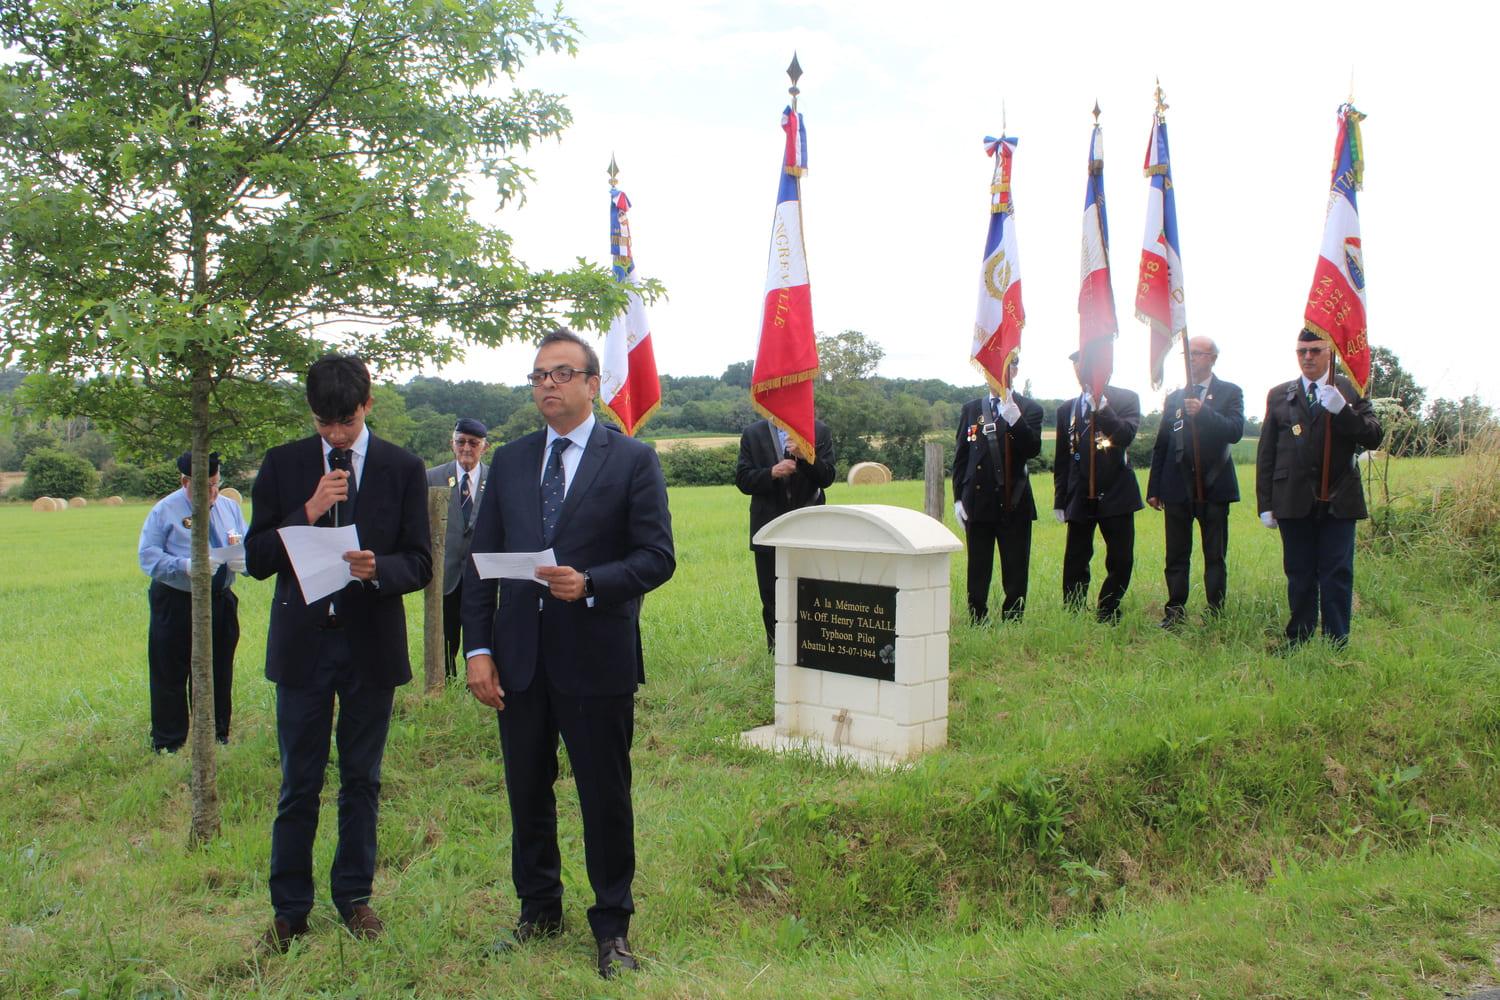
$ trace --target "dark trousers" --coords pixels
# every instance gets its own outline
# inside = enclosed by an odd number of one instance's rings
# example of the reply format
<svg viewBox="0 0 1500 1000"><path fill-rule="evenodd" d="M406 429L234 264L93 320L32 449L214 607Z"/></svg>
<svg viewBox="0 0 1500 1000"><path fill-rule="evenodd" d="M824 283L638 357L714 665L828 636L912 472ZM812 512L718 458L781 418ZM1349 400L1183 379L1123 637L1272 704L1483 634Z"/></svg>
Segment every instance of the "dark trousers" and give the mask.
<svg viewBox="0 0 1500 1000"><path fill-rule="evenodd" d="M1165 574L1167 593L1166 609L1180 612L1185 606L1188 598L1191 557L1193 545L1193 521L1197 521L1200 529L1204 567L1204 584L1207 606L1212 611L1220 610L1224 602L1227 585L1226 557L1229 503L1210 503L1198 505L1187 503L1167 503L1164 507L1166 561Z"/></svg>
<svg viewBox="0 0 1500 1000"><path fill-rule="evenodd" d="M148 589L150 616L148 632L149 691L152 747L156 750L178 750L186 741L189 728L191 687L191 594L155 581ZM228 741L232 705L233 661L239 635L236 595L227 587L212 597L212 645L215 734L220 743Z"/></svg>
<svg viewBox="0 0 1500 1000"><path fill-rule="evenodd" d="M633 734L634 695L588 697L562 695L551 688L539 663L538 674L526 691L509 691L498 717L508 799L512 817L512 877L521 906L521 922L560 923L562 916L561 858L557 841L557 814L554 787L558 772L557 748L559 733L568 751L582 814L586 870L595 898L587 917L596 940L627 935L634 907L631 887L635 870L630 750Z"/></svg>
<svg viewBox="0 0 1500 1000"><path fill-rule="evenodd" d="M1290 642L1299 643L1308 640L1318 627L1320 610L1323 635L1337 645L1347 643L1352 612L1354 549L1356 520L1330 517L1320 513L1311 517L1279 519L1290 614L1285 634Z"/></svg>
<svg viewBox="0 0 1500 1000"><path fill-rule="evenodd" d="M332 737L337 741L339 778L337 841L330 874L331 897L340 914L346 916L354 905L370 899L376 856L376 828L382 764L395 690L362 682L343 630L321 631L308 686L276 685L277 730L282 776L277 816L273 821L269 886L275 914L295 927L305 921L314 901L312 862L320 800ZM338 702L337 724L334 729L334 701Z"/></svg>
<svg viewBox="0 0 1500 1000"><path fill-rule="evenodd" d="M767 546L752 546L762 610L762 617L768 650L774 651L775 629L775 548Z"/></svg>
<svg viewBox="0 0 1500 1000"><path fill-rule="evenodd" d="M1032 528L1032 522L1029 518L1013 516L997 522L969 520L965 524L968 564L967 569L968 606L971 615L976 621L985 619L995 553L999 551L1003 594L1002 615L1004 620L1018 621L1022 618L1028 583Z"/></svg>
<svg viewBox="0 0 1500 1000"><path fill-rule="evenodd" d="M1119 606L1128 588L1133 568L1134 512L1123 514L1068 522L1063 567L1063 593L1065 605L1078 610L1085 604L1091 576L1089 566L1093 553L1093 538L1096 525L1106 547L1105 565L1106 576L1099 593L1097 609L1100 619L1118 619Z"/></svg>
<svg viewBox="0 0 1500 1000"><path fill-rule="evenodd" d="M443 595L443 617L445 648L445 675L450 678L457 677L457 662L462 659L461 628L461 615L463 586L461 580L450 593Z"/></svg>

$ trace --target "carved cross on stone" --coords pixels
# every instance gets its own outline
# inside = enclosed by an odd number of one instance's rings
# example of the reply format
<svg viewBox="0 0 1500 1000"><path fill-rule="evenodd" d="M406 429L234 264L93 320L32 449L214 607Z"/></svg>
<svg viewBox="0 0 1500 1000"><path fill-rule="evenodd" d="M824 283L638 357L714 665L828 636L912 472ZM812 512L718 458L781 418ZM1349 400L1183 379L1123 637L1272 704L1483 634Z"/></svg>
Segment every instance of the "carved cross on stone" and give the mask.
<svg viewBox="0 0 1500 1000"><path fill-rule="evenodd" d="M853 721L847 709L841 709L832 718L835 723L834 736L835 745L841 745L849 739L849 732Z"/></svg>

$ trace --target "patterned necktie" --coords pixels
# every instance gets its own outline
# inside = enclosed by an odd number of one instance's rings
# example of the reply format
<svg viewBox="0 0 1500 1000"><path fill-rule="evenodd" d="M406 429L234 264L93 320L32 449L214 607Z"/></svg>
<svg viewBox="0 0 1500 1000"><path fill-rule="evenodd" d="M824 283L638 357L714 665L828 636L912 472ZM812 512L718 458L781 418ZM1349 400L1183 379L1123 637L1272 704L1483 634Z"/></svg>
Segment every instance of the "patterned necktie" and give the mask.
<svg viewBox="0 0 1500 1000"><path fill-rule="evenodd" d="M1319 407L1319 400L1316 383L1309 383L1306 390L1306 396L1310 412L1316 412Z"/></svg>
<svg viewBox="0 0 1500 1000"><path fill-rule="evenodd" d="M463 471L460 492L460 508L462 513L465 529L470 528L473 510L470 476L467 471Z"/></svg>
<svg viewBox="0 0 1500 1000"><path fill-rule="evenodd" d="M341 469L349 473L347 481L347 498L333 507L334 526L345 526L353 523L355 502L357 498L357 483L352 461L353 455L352 450L331 448L328 457L329 470Z"/></svg>
<svg viewBox="0 0 1500 1000"><path fill-rule="evenodd" d="M552 443L540 490L542 522L544 545L551 547L565 496L565 479L561 453L572 443L566 437L559 437Z"/></svg>
<svg viewBox="0 0 1500 1000"><path fill-rule="evenodd" d="M1196 398L1201 401L1204 397L1206 392L1206 387L1200 384L1194 386L1194 393Z"/></svg>

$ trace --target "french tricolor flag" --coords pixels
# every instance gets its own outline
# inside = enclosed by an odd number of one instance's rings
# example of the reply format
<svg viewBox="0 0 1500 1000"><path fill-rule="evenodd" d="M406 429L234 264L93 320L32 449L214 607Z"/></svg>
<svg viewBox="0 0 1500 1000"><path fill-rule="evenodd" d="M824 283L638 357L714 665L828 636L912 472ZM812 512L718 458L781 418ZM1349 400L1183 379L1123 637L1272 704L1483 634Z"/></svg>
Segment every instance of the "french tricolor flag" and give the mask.
<svg viewBox="0 0 1500 1000"><path fill-rule="evenodd" d="M991 186L990 221L985 244L971 357L997 395L1006 398L1011 390L1009 382L1009 360L1018 351L1025 321L1011 191L1011 166L1018 139L1003 136L999 139L985 137L985 150L995 161Z"/></svg>
<svg viewBox="0 0 1500 1000"><path fill-rule="evenodd" d="M1348 103L1340 107L1331 187L1322 245L1304 315L1305 325L1329 340L1341 363L1362 394L1366 392L1372 362L1367 336L1365 277L1356 193L1361 187L1364 167L1359 123L1365 116Z"/></svg>
<svg viewBox="0 0 1500 1000"><path fill-rule="evenodd" d="M1102 131L1098 123L1096 106L1096 122L1091 137L1089 157L1088 182L1083 218L1081 266L1081 283L1078 306L1080 323L1079 352L1082 367L1094 398L1100 397L1112 374L1114 340L1118 330L1109 264L1107 219L1104 193Z"/></svg>
<svg viewBox="0 0 1500 1000"><path fill-rule="evenodd" d="M627 290L627 308L613 319L606 335L601 363L601 405L631 437L660 408L661 392L645 306L638 292L632 287ZM615 279L629 286L637 285L637 274L633 258L628 217L630 202L624 193L612 187L610 213L611 243Z"/></svg>
<svg viewBox="0 0 1500 1000"><path fill-rule="evenodd" d="M1143 169L1151 183L1135 305L1137 318L1149 324L1151 330L1150 374L1152 389L1159 389L1163 385L1165 360L1177 338L1185 333L1186 325L1181 258L1165 121L1158 115L1153 127Z"/></svg>
<svg viewBox="0 0 1500 1000"><path fill-rule="evenodd" d="M806 125L798 112L789 105L782 116L785 145L778 199L771 234L761 329L750 392L755 409L784 431L805 456L815 454L814 407L814 380L819 368L812 314L809 281L803 239L800 200L800 179L807 167Z"/></svg>

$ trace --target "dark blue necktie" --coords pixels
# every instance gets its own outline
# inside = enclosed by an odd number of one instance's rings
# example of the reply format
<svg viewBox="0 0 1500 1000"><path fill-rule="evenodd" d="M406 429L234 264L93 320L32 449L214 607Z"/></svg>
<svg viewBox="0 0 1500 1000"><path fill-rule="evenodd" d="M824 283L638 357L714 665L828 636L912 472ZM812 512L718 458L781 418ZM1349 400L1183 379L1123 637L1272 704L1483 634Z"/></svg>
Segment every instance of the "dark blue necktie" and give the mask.
<svg viewBox="0 0 1500 1000"><path fill-rule="evenodd" d="M562 452L571 444L570 440L564 437L559 437L552 443L541 486L541 511L544 545L551 547L565 496L565 478L562 460Z"/></svg>
<svg viewBox="0 0 1500 1000"><path fill-rule="evenodd" d="M1316 414L1320 407L1319 399L1316 384L1310 383L1307 388L1306 393L1307 400L1310 412Z"/></svg>
<svg viewBox="0 0 1500 1000"><path fill-rule="evenodd" d="M473 507L469 473L461 470L460 507L463 519L464 526L466 530L471 526Z"/></svg>

